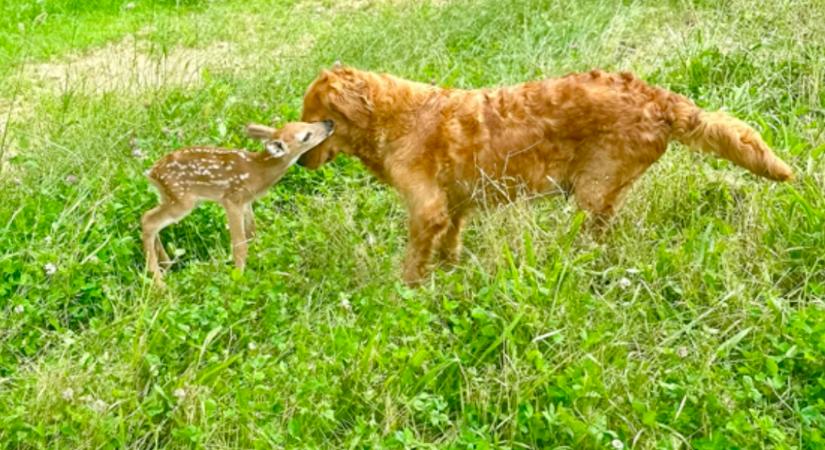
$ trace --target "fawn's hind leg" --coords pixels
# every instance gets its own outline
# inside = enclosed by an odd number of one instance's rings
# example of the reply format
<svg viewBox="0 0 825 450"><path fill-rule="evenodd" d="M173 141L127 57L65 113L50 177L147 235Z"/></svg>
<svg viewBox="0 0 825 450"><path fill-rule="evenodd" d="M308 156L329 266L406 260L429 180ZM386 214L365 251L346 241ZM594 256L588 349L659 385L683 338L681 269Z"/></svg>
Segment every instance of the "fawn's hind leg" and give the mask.
<svg viewBox="0 0 825 450"><path fill-rule="evenodd" d="M163 286L162 273L159 268L158 257L161 250L165 255L159 235L160 231L169 225L178 221L184 217L194 208L194 201L183 199L185 200L169 201L163 203L144 214L141 221L142 225L142 238L146 260L146 268L151 272L156 283ZM168 254L165 259L168 259Z"/></svg>
<svg viewBox="0 0 825 450"><path fill-rule="evenodd" d="M169 267L172 263L171 259L168 254L165 250L160 238L160 232L159 230L155 240L155 248L157 252L158 258L159 263L165 267Z"/></svg>

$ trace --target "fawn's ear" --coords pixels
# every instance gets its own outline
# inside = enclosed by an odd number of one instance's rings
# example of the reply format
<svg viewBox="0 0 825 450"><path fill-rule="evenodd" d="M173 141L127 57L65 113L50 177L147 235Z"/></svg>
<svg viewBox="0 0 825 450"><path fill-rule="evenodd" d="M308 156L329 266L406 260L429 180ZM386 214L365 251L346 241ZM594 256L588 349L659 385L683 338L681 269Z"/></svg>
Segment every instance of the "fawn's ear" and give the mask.
<svg viewBox="0 0 825 450"><path fill-rule="evenodd" d="M280 140L274 140L266 142L265 147L266 151L270 153L274 157L279 158L284 156L288 152L288 148L286 143Z"/></svg>
<svg viewBox="0 0 825 450"><path fill-rule="evenodd" d="M268 139L272 138L276 130L270 127L258 124L248 124L245 131L247 135L252 138L261 139Z"/></svg>

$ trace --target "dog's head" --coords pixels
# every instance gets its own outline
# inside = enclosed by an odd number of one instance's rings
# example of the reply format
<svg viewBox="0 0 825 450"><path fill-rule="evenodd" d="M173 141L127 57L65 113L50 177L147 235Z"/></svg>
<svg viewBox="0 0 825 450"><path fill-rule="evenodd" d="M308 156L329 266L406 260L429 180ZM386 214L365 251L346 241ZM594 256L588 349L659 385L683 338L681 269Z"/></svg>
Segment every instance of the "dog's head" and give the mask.
<svg viewBox="0 0 825 450"><path fill-rule="evenodd" d="M311 122L326 120L334 120L337 133L317 147L306 153L299 159L299 164L311 169L315 169L334 158L339 152L352 153L354 145L362 145L372 120L373 106L368 81L359 76L357 71L336 65L332 70L323 70L308 88L303 101L302 121Z"/></svg>

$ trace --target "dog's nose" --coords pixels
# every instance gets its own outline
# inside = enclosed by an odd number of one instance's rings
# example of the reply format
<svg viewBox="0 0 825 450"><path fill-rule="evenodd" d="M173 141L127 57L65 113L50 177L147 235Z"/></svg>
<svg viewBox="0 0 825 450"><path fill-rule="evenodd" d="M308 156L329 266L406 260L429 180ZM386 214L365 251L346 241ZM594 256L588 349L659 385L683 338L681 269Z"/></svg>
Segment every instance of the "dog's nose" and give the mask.
<svg viewBox="0 0 825 450"><path fill-rule="evenodd" d="M334 122L331 120L324 120L323 123L327 131L332 131L334 128Z"/></svg>

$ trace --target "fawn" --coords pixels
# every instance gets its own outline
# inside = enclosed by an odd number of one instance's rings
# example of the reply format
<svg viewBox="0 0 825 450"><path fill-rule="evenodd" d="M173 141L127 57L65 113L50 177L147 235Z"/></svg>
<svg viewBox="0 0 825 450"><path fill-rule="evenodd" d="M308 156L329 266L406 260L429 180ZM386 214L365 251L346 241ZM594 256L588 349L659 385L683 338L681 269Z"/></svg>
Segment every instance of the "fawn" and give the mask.
<svg viewBox="0 0 825 450"><path fill-rule="evenodd" d="M160 204L144 214L141 221L143 245L146 257L146 267L152 274L156 285L164 286L158 260L167 267L172 262L164 249L159 234L162 229L181 220L195 208L200 200L218 201L225 208L228 220L235 266L243 271L247 254L247 241L253 237L255 230L252 202L264 194L268 188L281 179L288 168L296 162L301 155L319 144L333 133L333 121L308 123L300 122L288 123L278 130L261 125L249 124L245 132L251 137L264 140L266 152L254 152L207 147L195 147L180 149L160 159L146 174L149 179L157 188L160 195Z"/></svg>

